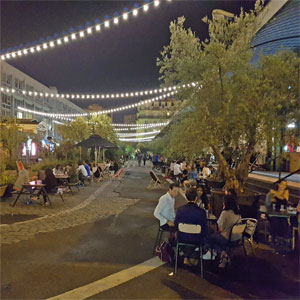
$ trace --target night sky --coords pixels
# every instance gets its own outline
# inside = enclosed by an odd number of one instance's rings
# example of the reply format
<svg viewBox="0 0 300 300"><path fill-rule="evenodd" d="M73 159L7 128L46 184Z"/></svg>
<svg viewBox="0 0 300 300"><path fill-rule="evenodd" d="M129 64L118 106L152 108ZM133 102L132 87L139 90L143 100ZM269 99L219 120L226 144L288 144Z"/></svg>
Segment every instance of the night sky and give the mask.
<svg viewBox="0 0 300 300"><path fill-rule="evenodd" d="M236 13L240 11L242 5L246 11L254 7L254 1L175 1L171 2L162 1L158 8L151 7L147 13L140 11L137 17L130 16L128 22L120 21L119 25L115 25L106 30L102 28L101 33L54 48L20 58L10 60L7 62L48 86L54 86L58 88L59 93L69 92L76 93L111 93L150 89L159 87L159 77L156 59L163 47L169 43L169 22L181 16L187 17L186 26L191 27L202 40L207 37L207 25L200 20L207 15L211 17L212 10L217 8ZM87 21L94 25L97 18L102 22L105 15L112 16L117 11L120 15L125 7L132 9L135 3L142 5L142 1L108 1L1 1L1 49L5 49L52 36L56 33L67 32L73 27L76 32L79 25L85 27ZM106 108L111 108L136 102L142 98L132 98L119 100L96 100L98 104ZM131 113L127 111L114 115L115 121L121 122L124 114ZM86 100L81 100L74 103L84 108L89 104Z"/></svg>

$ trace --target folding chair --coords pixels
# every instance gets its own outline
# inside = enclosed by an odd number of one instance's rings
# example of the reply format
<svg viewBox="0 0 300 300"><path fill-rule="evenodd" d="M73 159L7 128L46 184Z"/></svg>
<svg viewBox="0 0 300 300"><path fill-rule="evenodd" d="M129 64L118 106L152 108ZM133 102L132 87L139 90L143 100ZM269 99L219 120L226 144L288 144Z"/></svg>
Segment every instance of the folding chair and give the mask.
<svg viewBox="0 0 300 300"><path fill-rule="evenodd" d="M182 243L178 237L177 247L176 245L175 261L174 274L178 273L177 272L178 258L179 252L181 247L185 246L190 247L199 248L199 256L201 272L201 278L203 278L203 261L202 248L202 244L197 244L199 245L193 244ZM201 235L201 226L197 224L191 224L179 223L178 226L178 232L180 232L190 234Z"/></svg>
<svg viewBox="0 0 300 300"><path fill-rule="evenodd" d="M152 171L150 171L151 180L147 188L147 189L152 190L156 188L158 188L163 187L166 182L167 181L160 180L156 174Z"/></svg>
<svg viewBox="0 0 300 300"><path fill-rule="evenodd" d="M112 180L119 179L117 180L121 181L123 176L124 168L122 168L116 173L118 174L113 174L112 176Z"/></svg>
<svg viewBox="0 0 300 300"><path fill-rule="evenodd" d="M246 223L246 227L243 234L243 239L247 241L250 245L252 250L253 255L255 256L254 246L253 237L254 234L257 226L258 221L256 219L252 218L243 218L242 221L245 225Z"/></svg>

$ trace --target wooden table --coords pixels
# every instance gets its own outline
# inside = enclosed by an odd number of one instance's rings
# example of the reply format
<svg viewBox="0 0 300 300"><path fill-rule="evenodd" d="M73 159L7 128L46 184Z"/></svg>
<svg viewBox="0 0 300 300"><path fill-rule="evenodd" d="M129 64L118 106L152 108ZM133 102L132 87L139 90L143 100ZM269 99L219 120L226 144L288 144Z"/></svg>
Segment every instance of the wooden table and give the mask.
<svg viewBox="0 0 300 300"><path fill-rule="evenodd" d="M50 207L52 208L52 204L50 200L49 196L45 188L45 184L42 184L38 182L33 182L30 184L26 184L22 185L22 187L17 196L17 197L12 206L13 207L15 206L19 198L22 194L27 194L27 196L29 192L28 192L27 188L31 188L33 191L32 195L36 195L37 193L35 192L41 191L42 195L46 197L44 198L50 203Z"/></svg>

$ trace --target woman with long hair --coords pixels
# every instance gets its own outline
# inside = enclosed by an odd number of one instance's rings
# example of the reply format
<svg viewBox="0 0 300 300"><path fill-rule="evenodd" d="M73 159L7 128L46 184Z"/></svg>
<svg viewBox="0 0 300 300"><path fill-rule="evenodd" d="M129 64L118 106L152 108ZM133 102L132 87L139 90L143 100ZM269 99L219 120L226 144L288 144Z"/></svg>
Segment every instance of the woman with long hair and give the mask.
<svg viewBox="0 0 300 300"><path fill-rule="evenodd" d="M221 213L217 222L218 226L218 231L212 233L208 240L209 248L216 250L221 257L219 267L224 268L227 264L231 262L225 250L225 248L229 241L230 235L231 230L234 225L241 222L241 217L238 205L236 199L236 195L229 194L224 197L223 211ZM230 240L236 240L240 238L240 236L232 236ZM210 258L210 253L208 255Z"/></svg>

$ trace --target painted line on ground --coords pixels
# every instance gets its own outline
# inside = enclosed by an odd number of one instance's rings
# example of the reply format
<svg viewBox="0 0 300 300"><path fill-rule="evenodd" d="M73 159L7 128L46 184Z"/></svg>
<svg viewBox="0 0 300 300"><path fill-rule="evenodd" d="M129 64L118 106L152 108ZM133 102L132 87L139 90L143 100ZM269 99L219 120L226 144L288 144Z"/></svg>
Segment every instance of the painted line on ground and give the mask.
<svg viewBox="0 0 300 300"><path fill-rule="evenodd" d="M57 296L52 297L46 300L59 300L72 299L81 300L86 299L107 290L120 285L140 276L161 266L165 264L165 262L163 262L157 257L153 257L155 258L150 259L139 264L111 275L89 284L75 289L62 294Z"/></svg>

